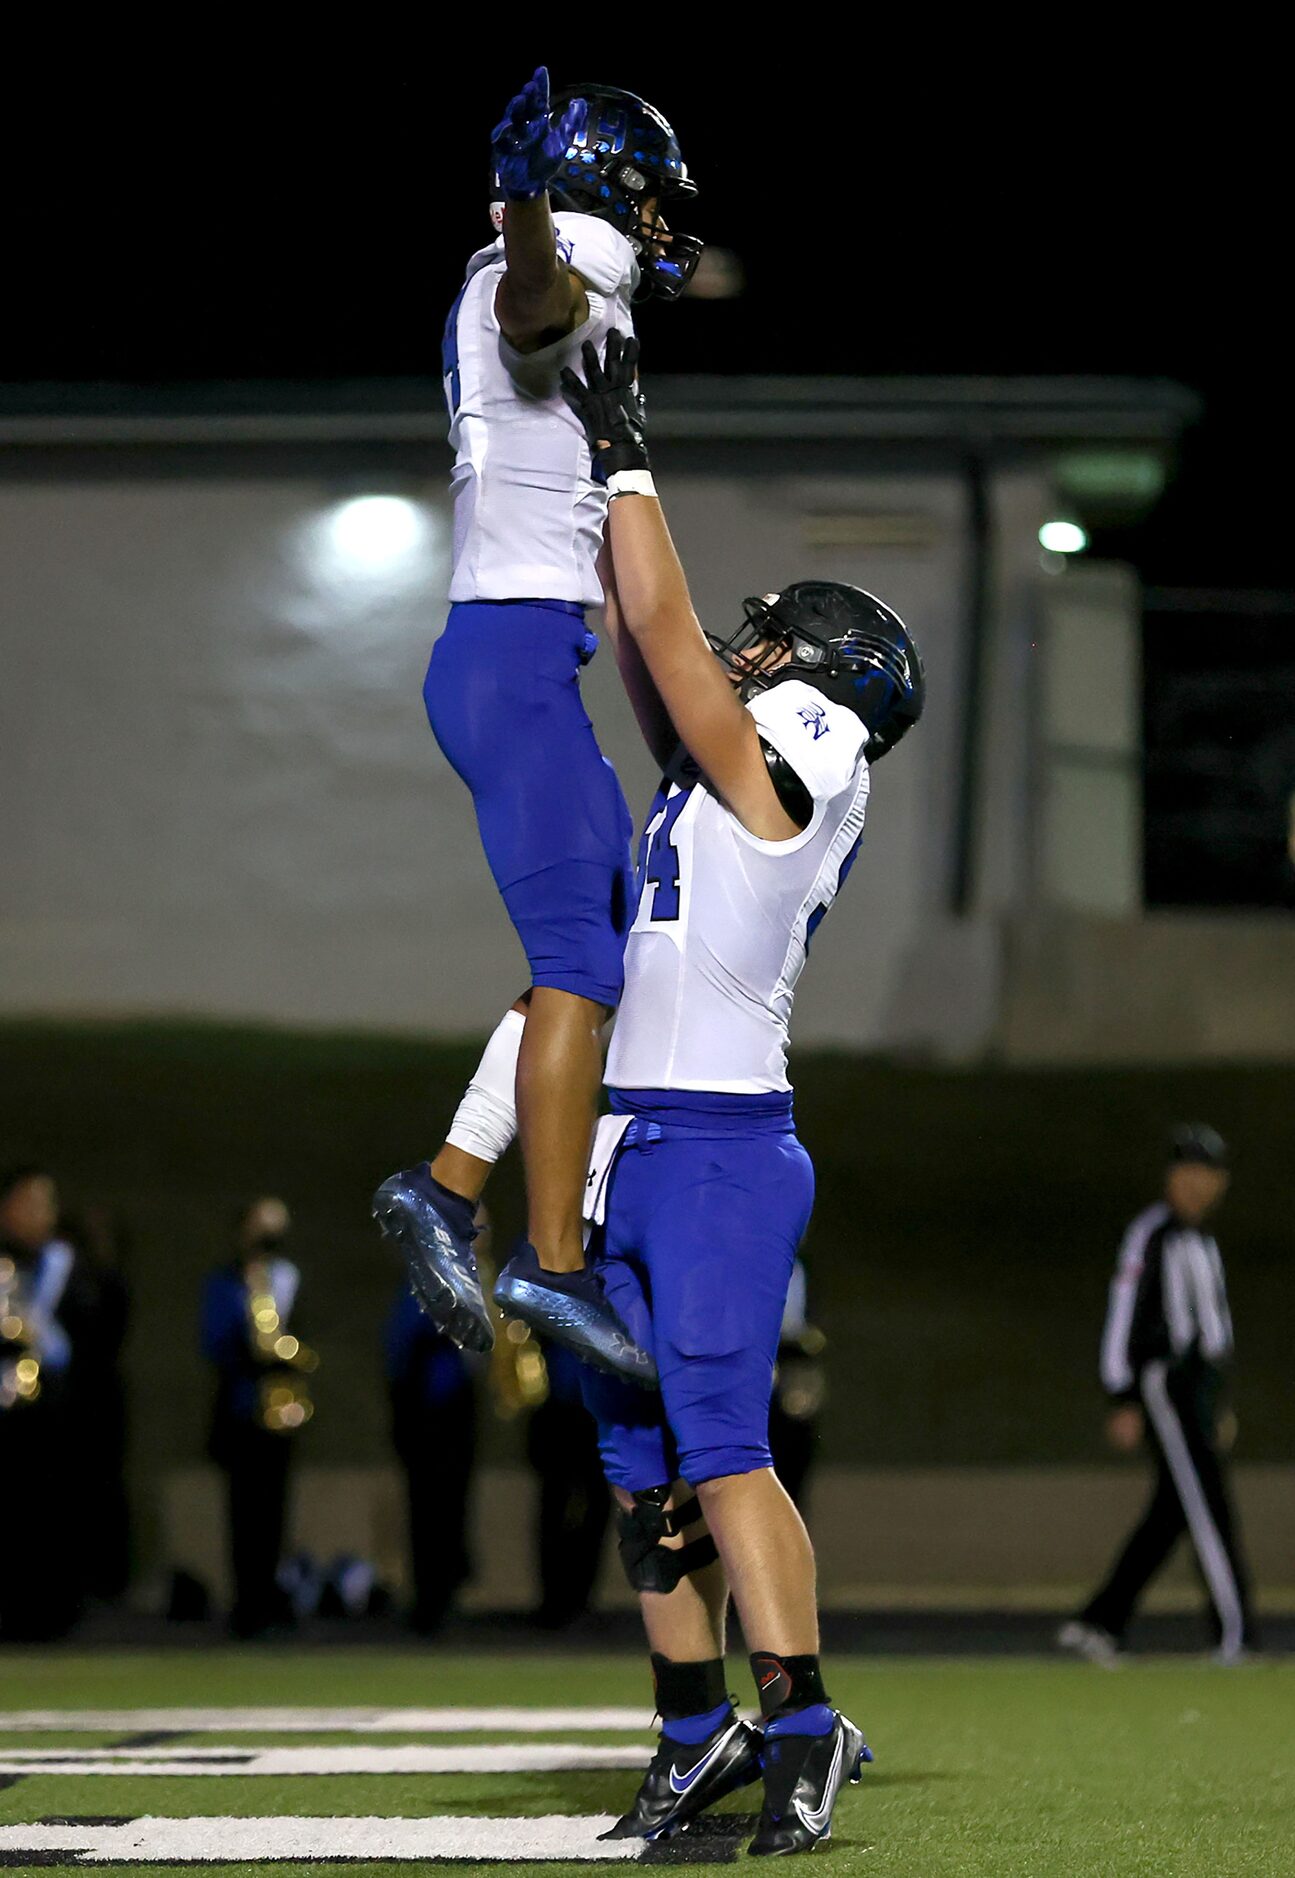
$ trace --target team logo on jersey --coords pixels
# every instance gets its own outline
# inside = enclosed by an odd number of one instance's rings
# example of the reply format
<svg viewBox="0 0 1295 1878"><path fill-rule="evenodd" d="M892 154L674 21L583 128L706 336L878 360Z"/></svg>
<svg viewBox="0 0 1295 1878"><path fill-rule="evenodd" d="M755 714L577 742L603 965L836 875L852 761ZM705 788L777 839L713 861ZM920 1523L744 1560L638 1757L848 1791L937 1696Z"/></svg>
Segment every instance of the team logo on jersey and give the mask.
<svg viewBox="0 0 1295 1878"><path fill-rule="evenodd" d="M813 740L816 741L829 731L830 727L828 723L825 706L821 704L815 703L801 707L797 714L800 721L812 732Z"/></svg>

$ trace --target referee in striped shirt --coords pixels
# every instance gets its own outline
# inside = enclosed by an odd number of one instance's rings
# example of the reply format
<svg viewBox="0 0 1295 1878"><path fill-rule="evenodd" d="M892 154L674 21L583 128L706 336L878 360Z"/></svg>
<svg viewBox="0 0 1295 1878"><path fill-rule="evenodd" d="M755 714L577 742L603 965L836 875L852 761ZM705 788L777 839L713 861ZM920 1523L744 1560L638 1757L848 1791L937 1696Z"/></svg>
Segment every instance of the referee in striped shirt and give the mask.
<svg viewBox="0 0 1295 1878"><path fill-rule="evenodd" d="M1240 1661L1254 1641L1247 1575L1218 1439L1220 1395L1232 1350L1232 1329L1217 1242L1202 1227L1229 1187L1227 1150L1219 1134L1203 1124L1190 1124L1173 1131L1163 1200L1135 1217L1125 1236L1111 1288L1101 1352L1101 1380L1111 1403L1107 1432L1114 1448L1130 1453L1145 1441L1156 1466L1152 1498L1097 1594L1057 1635L1060 1646L1097 1662L1114 1662L1139 1596L1186 1531L1209 1599L1220 1662Z"/></svg>

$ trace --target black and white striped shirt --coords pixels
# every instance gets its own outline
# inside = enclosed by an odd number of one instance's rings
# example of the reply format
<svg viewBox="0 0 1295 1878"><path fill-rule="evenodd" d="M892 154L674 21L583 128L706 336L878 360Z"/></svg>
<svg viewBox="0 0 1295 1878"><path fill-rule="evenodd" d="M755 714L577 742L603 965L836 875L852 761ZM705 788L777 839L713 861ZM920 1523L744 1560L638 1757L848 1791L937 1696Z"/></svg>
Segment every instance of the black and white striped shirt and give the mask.
<svg viewBox="0 0 1295 1878"><path fill-rule="evenodd" d="M1225 1362L1232 1352L1232 1328L1221 1259L1215 1239L1180 1221L1163 1201L1139 1214L1125 1234L1110 1292L1101 1350L1101 1382L1109 1395L1119 1400L1136 1398L1142 1368L1151 1361L1177 1363L1194 1354L1215 1365Z"/></svg>

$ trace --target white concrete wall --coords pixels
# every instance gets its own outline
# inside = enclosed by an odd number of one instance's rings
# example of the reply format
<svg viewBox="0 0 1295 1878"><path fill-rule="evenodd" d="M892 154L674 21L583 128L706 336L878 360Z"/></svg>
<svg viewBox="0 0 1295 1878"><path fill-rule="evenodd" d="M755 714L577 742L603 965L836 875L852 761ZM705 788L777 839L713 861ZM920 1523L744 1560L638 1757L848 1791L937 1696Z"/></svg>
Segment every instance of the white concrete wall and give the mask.
<svg viewBox="0 0 1295 1878"><path fill-rule="evenodd" d="M449 522L438 476L421 489L426 536L387 577L357 575L330 550L324 518L344 492L304 480L196 480L7 484L0 488L0 880L0 1012L164 1014L479 1033L523 981L524 966L481 856L469 801L427 732L419 691L430 645L443 620ZM673 478L668 501L703 619L731 620L742 597L808 574L841 577L872 587L909 619L926 653L931 690L926 722L878 772L867 838L850 890L819 936L799 1011L798 1038L864 1048L888 1036L888 1008L915 937L945 894L952 824L961 624L962 494L956 478L813 480L789 474L778 481ZM638 813L655 781L605 654L587 674L588 704ZM878 533L917 545L868 547Z"/></svg>
<svg viewBox="0 0 1295 1878"><path fill-rule="evenodd" d="M1120 564L1068 564L1043 583L1040 640L1040 695L1036 730L1039 776L1039 816L1036 896L1038 903L1083 914L1115 918L1135 916L1142 906L1141 650L1140 591L1134 570Z"/></svg>
<svg viewBox="0 0 1295 1878"><path fill-rule="evenodd" d="M829 1466L815 1476L809 1521L817 1552L820 1596L826 1609L1072 1608L1090 1593L1141 1510L1148 1489L1144 1467L959 1468L881 1469ZM392 1467L336 1469L306 1467L296 1480L289 1549L304 1548L326 1563L342 1551L370 1558L387 1584L406 1583L405 1519L400 1478ZM521 1468L487 1467L477 1477L472 1525L477 1572L463 1599L470 1610L528 1609L537 1599L533 1541L537 1479ZM1235 1487L1261 1611L1289 1611L1295 1598L1295 1468L1252 1464L1236 1468ZM222 1482L211 1467L170 1471L159 1483L160 1530L154 1566L187 1567L227 1600ZM1149 1593L1148 1609L1198 1609L1203 1599L1185 1543ZM633 1602L608 1535L597 1597L605 1606L628 1607Z"/></svg>

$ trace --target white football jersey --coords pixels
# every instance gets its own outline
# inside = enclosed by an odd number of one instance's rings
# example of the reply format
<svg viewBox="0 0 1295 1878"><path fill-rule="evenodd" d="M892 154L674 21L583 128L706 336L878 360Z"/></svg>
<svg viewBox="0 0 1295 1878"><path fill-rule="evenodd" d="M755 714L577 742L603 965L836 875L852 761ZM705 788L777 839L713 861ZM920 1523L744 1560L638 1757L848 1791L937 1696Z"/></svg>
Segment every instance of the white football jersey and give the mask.
<svg viewBox="0 0 1295 1878"><path fill-rule="evenodd" d="M587 284L590 318L574 332L539 351L519 354L504 339L495 312L495 296L506 267L502 237L472 256L464 285L448 316L443 347L443 373L456 459L453 475L454 541L451 601L545 598L599 605L603 598L595 567L606 515L606 490L593 479L590 451L579 420L562 398L558 374L564 365L579 367L582 343L592 338L600 349L610 329L632 334L630 299L640 274L630 242L614 227L589 215L562 212L554 216L559 252Z"/></svg>
<svg viewBox="0 0 1295 1878"><path fill-rule="evenodd" d="M781 754L807 787L814 803L811 819L801 834L781 842L750 834L704 782L664 782L645 825L639 860L640 899L627 947L625 988L607 1059L606 1082L611 1087L755 1093L787 1090L786 1061L793 996L814 930L836 896L861 841L869 783L865 729L858 717L800 680L788 680L749 700L763 739Z"/></svg>

